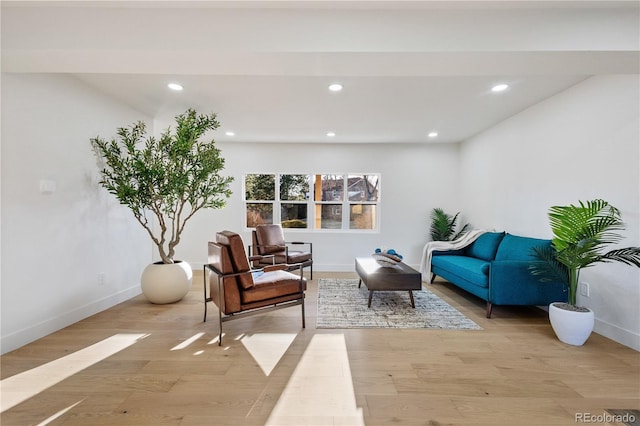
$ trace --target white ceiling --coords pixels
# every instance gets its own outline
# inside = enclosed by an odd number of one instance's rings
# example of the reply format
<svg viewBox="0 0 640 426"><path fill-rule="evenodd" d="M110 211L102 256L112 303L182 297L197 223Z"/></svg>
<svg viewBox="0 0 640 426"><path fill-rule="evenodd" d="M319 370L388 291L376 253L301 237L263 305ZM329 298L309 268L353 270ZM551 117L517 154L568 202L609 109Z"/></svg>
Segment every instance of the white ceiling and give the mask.
<svg viewBox="0 0 640 426"><path fill-rule="evenodd" d="M2 72L69 74L165 123L190 106L202 112L216 112L222 125L215 139L245 142L328 142L437 143L461 141L593 75L639 73L639 7L637 1L492 1L144 1L2 1ZM509 90L495 95L489 89L498 81L510 84ZM173 80L185 86L182 92L170 92L165 85ZM331 93L326 87L333 82L343 83L343 92ZM426 137L431 130L440 133L436 139ZM224 134L228 129L237 133L233 138ZM337 133L333 139L326 136L328 130Z"/></svg>

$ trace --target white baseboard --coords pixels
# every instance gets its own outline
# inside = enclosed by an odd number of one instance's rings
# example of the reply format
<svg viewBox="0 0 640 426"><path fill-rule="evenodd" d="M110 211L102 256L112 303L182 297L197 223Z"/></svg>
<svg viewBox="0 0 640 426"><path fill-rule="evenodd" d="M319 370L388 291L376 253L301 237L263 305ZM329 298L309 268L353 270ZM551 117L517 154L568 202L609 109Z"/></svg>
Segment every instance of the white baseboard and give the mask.
<svg viewBox="0 0 640 426"><path fill-rule="evenodd" d="M0 354L4 354L77 322L111 307L138 295L142 292L140 286L141 285L137 284L119 292L89 303L38 323L22 329L0 338Z"/></svg>
<svg viewBox="0 0 640 426"><path fill-rule="evenodd" d="M594 328L594 332L630 348L640 352L640 335L637 334L629 330L623 329L617 326L596 318ZM548 306L538 306L538 308L548 312Z"/></svg>
<svg viewBox="0 0 640 426"><path fill-rule="evenodd" d="M345 264L318 264L314 263L313 265L314 271L327 272L355 272L355 258L353 263ZM419 270L419 265L408 264L410 267L416 270Z"/></svg>
<svg viewBox="0 0 640 426"><path fill-rule="evenodd" d="M640 335L634 332L606 322L597 318L595 321L594 331L599 334L637 351L640 351Z"/></svg>

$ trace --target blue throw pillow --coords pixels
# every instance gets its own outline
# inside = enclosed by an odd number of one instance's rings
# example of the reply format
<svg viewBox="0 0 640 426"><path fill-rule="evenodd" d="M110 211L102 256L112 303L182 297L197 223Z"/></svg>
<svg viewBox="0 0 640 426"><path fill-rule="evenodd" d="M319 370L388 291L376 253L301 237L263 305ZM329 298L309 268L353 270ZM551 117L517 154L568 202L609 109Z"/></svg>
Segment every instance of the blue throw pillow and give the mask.
<svg viewBox="0 0 640 426"><path fill-rule="evenodd" d="M527 261L536 259L531 248L536 247L549 246L552 242L549 240L524 237L507 234L503 239L498 249L495 260L523 260Z"/></svg>
<svg viewBox="0 0 640 426"><path fill-rule="evenodd" d="M465 250L467 256L469 256L488 261L494 260L499 245L505 234L504 232L496 233L498 232L488 232L481 235Z"/></svg>

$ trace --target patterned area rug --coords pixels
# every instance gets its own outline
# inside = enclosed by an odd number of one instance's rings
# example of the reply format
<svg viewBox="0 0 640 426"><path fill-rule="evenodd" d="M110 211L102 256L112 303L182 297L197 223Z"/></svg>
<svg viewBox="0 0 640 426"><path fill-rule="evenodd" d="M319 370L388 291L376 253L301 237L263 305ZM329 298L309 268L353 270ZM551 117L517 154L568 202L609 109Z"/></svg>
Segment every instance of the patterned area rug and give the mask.
<svg viewBox="0 0 640 426"><path fill-rule="evenodd" d="M411 307L408 291L374 291L371 308L367 308L369 291L364 284L358 289L358 279L320 279L318 286L318 305L317 328L423 328L469 330L479 330L483 329L450 305L428 290L414 291L415 309Z"/></svg>

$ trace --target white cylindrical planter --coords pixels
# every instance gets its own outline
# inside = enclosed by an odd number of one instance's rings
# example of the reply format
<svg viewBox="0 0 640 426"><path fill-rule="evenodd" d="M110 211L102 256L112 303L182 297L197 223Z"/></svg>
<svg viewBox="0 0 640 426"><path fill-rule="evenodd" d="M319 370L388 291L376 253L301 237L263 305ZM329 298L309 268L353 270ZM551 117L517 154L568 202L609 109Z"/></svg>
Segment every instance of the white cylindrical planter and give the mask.
<svg viewBox="0 0 640 426"><path fill-rule="evenodd" d="M559 340L570 345L579 346L583 345L590 335L594 327L595 318L594 317L594 312L589 309L587 312L574 311L561 308L555 305L562 305L561 301L549 304L549 318L553 329Z"/></svg>
<svg viewBox="0 0 640 426"><path fill-rule="evenodd" d="M192 285L192 270L188 262L180 261L176 261L176 263L170 264L165 264L160 262L151 264L146 267L142 273L141 282L142 291L144 295L151 303L158 304L164 304L173 303L181 300L189 291Z"/></svg>

